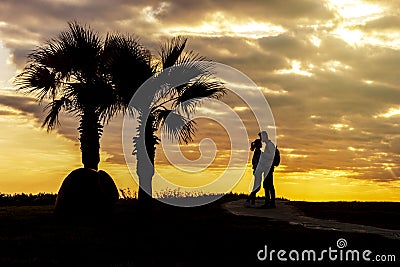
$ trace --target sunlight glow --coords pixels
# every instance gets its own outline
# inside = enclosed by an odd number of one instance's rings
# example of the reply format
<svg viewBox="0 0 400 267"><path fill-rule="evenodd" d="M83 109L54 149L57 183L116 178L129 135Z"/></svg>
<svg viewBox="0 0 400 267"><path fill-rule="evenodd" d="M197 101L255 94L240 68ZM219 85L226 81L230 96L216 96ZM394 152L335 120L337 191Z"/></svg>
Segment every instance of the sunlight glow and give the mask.
<svg viewBox="0 0 400 267"><path fill-rule="evenodd" d="M315 46L318 47L320 47L321 41L322 40L314 35L311 35L310 38L311 43Z"/></svg>
<svg viewBox="0 0 400 267"><path fill-rule="evenodd" d="M350 1L346 0L328 0L328 7L336 11L340 17L348 20L352 20L357 23L362 23L368 20L376 19L382 15L383 11L382 7L376 4L369 3L359 0L354 0Z"/></svg>
<svg viewBox="0 0 400 267"><path fill-rule="evenodd" d="M388 47L398 49L400 48L399 33L395 32L366 32L356 28L364 26L367 22L382 18L385 14L385 9L379 5L374 3L369 3L359 0L350 1L342 0L329 0L328 5L329 8L335 11L340 22L335 29L331 33L344 41L353 47L357 46L370 45Z"/></svg>
<svg viewBox="0 0 400 267"><path fill-rule="evenodd" d="M348 146L348 150L355 152L362 152L366 150L362 148L355 148L350 146L349 148Z"/></svg>
<svg viewBox="0 0 400 267"><path fill-rule="evenodd" d="M293 74L303 76L310 77L314 74L309 71L311 69L304 70L301 65L302 65L300 61L296 60L292 60L294 61L291 61L291 69L284 69L276 70L275 73L280 74L284 74L282 75L289 74Z"/></svg>
<svg viewBox="0 0 400 267"><path fill-rule="evenodd" d="M306 158L309 156L304 154L298 153L292 153L296 150L292 148L280 148L281 153L285 155L285 157L292 158Z"/></svg>
<svg viewBox="0 0 400 267"><path fill-rule="evenodd" d="M280 148L280 151L284 152L286 155L286 153L290 153L294 151L294 148Z"/></svg>
<svg viewBox="0 0 400 267"><path fill-rule="evenodd" d="M284 28L280 26L265 22L259 22L252 20L247 20L245 21L230 17L221 12L213 12L215 13L208 14L203 22L195 26L184 26L169 28L165 30L166 34L195 36L216 37L228 36L231 37L241 37L255 39L271 36L275 36L285 32Z"/></svg>
<svg viewBox="0 0 400 267"><path fill-rule="evenodd" d="M290 158L307 158L308 156L309 155L295 154L287 154L286 156Z"/></svg>
<svg viewBox="0 0 400 267"><path fill-rule="evenodd" d="M4 89L6 87L10 87L11 85L11 80L14 75L16 70L15 66L13 66L12 61L12 57L10 53L10 50L6 48L1 40L0 41L0 89Z"/></svg>
<svg viewBox="0 0 400 267"><path fill-rule="evenodd" d="M331 125L331 129L338 130L336 131L341 131L345 129L349 130L351 131L355 129L351 127L350 128L348 124L343 124L339 123L337 124L333 124Z"/></svg>
<svg viewBox="0 0 400 267"><path fill-rule="evenodd" d="M369 85L374 83L374 81L370 80L363 80L363 82Z"/></svg>
<svg viewBox="0 0 400 267"><path fill-rule="evenodd" d="M392 169L396 167L396 164L392 163L384 163L381 165L383 165L385 170L389 172L393 178L399 178L399 176L395 173L396 172Z"/></svg>
<svg viewBox="0 0 400 267"><path fill-rule="evenodd" d="M343 129L344 128L348 128L348 125L346 124L334 124L330 127L336 130L340 130L339 131Z"/></svg>
<svg viewBox="0 0 400 267"><path fill-rule="evenodd" d="M288 91L280 88L278 89L272 90L274 89L267 88L269 87L258 86L263 92L264 93L268 95L284 95L288 93Z"/></svg>
<svg viewBox="0 0 400 267"><path fill-rule="evenodd" d="M0 126L2 130L2 137L7 138L6 142L2 142L2 153L0 155L0 167L1 187L2 192L34 192L36 193L45 191L50 192L56 192L63 178L72 169L79 166L80 161L79 148L76 147L73 142L58 134L49 134L38 125L31 116L17 114L7 116L5 120L0 120Z"/></svg>
<svg viewBox="0 0 400 267"><path fill-rule="evenodd" d="M156 22L158 21L157 16L158 16L163 13L169 8L170 4L171 3L166 2L162 2L157 6L155 7L151 6L147 6L141 10L143 11L141 12L147 22Z"/></svg>
<svg viewBox="0 0 400 267"><path fill-rule="evenodd" d="M339 71L343 71L351 69L351 66L344 64L340 61L334 60L329 60L331 61L323 62L321 70L324 71L328 71L333 72L335 73Z"/></svg>
<svg viewBox="0 0 400 267"><path fill-rule="evenodd" d="M374 118L389 118L395 116L400 115L400 107L392 108L394 107L390 108L387 112L380 114L374 116Z"/></svg>
<svg viewBox="0 0 400 267"><path fill-rule="evenodd" d="M347 28L344 26L339 26L334 32L333 30L333 34L342 39L350 45L353 46L360 45L363 43L364 39L363 40L364 34L359 30L351 30Z"/></svg>

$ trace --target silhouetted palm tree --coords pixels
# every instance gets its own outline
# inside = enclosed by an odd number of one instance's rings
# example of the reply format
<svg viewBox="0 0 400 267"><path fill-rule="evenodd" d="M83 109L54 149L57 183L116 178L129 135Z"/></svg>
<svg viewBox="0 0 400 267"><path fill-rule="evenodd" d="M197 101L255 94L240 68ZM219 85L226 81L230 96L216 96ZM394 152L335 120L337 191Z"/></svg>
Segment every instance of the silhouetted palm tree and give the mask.
<svg viewBox="0 0 400 267"><path fill-rule="evenodd" d="M19 89L27 93L34 93L40 102L49 101L46 107L48 112L42 126L51 131L58 123L58 115L63 110L76 116L81 120L78 130L80 134L80 146L82 153L82 162L85 168L89 168L97 170L100 159L99 151L103 125L109 121L116 113L126 108L135 90L148 78L153 74L150 61L151 57L149 51L139 44L135 37L118 34L108 34L104 39L89 27L80 25L76 22L68 23L69 29L62 32L55 38L48 40L45 44L38 47L28 57L28 61L21 74L16 77L16 84Z"/></svg>
<svg viewBox="0 0 400 267"><path fill-rule="evenodd" d="M184 52L187 38L176 37L162 46L159 59L153 59L149 51L139 44L135 37L118 34L108 34L104 40L89 27L74 22L68 24L68 30L60 33L56 38L48 40L44 45L40 46L29 55L27 64L21 73L16 78L16 84L21 91L35 94L40 102L49 101L46 107L48 112L43 124L49 131L59 124L58 117L62 110L77 116L80 120L79 128L83 167L97 170L100 159L99 150L103 126L120 111L126 111L130 108L148 116L139 116L139 134L134 140L137 157L137 171L140 181L151 182L154 171L155 150L159 140L157 135L160 128L164 127L170 137L185 143L191 141L195 132L195 123L187 118L204 99L218 98L225 94L225 89L222 83L213 80L206 63L193 63L193 61L205 61L207 60L192 51ZM146 98L150 100L149 105L143 105L150 109L146 111L142 107L128 105L132 97L143 82L166 69L178 65L184 66L184 69L200 69L199 74L193 82L183 84L174 88L167 94L160 94L159 87L149 91ZM149 199L140 186L139 199ZM141 155L145 155L151 164L147 164ZM176 110L177 106L182 106L181 113ZM172 116L174 120L166 120L167 116Z"/></svg>
<svg viewBox="0 0 400 267"><path fill-rule="evenodd" d="M138 135L134 139L135 148L134 153L137 157L137 172L140 184L138 197L143 203L148 203L148 193L151 194L151 189L152 177L154 173L154 163L156 147L160 140L158 136L159 130L163 127L169 138L177 140L181 143L187 143L193 140L193 137L196 131L195 122L189 118L190 114L195 112L197 107L205 100L210 99L217 99L221 97L225 94L225 86L214 77L212 63L205 58L192 51L184 52L188 38L176 37L161 46L159 58L151 62L157 62L152 68L154 72L154 83L156 88L150 88L152 83L146 88L145 97L139 98L138 105L132 107L139 111L138 119L139 123L138 129ZM176 80L176 77L171 77L168 75L179 76L178 80L187 80L182 84L165 91L164 85L170 85L170 80Z"/></svg>

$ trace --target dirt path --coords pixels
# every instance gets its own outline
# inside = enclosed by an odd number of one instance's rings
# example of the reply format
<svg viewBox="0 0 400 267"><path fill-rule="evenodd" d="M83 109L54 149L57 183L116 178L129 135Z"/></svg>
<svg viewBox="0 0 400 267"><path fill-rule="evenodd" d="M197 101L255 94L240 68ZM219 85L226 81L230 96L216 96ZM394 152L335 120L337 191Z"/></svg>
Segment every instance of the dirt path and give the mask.
<svg viewBox="0 0 400 267"><path fill-rule="evenodd" d="M287 201L276 201L277 208L273 209L268 209L248 208L244 207L244 199L230 202L224 204L224 208L235 215L248 216L264 217L280 221L286 221L293 225L301 225L307 228L313 229L324 230L348 232L358 233L377 234L387 238L400 240L400 230L394 230L375 227L348 223L344 223L332 220L327 220L308 217L303 215L295 208L289 205ZM257 206L261 206L261 202L257 202Z"/></svg>

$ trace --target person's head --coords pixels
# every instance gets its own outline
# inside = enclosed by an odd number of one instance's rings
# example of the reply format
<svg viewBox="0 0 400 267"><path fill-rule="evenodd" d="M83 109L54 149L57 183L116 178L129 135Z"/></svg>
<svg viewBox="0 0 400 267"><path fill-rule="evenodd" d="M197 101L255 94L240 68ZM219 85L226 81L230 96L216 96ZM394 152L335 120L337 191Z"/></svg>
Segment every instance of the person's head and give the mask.
<svg viewBox="0 0 400 267"><path fill-rule="evenodd" d="M268 137L268 133L265 131L261 131L258 135L260 136L261 140L261 141L265 142L269 139Z"/></svg>
<svg viewBox="0 0 400 267"><path fill-rule="evenodd" d="M251 144L250 150L253 151L256 149L260 149L262 148L262 144L261 139L258 139L254 140Z"/></svg>

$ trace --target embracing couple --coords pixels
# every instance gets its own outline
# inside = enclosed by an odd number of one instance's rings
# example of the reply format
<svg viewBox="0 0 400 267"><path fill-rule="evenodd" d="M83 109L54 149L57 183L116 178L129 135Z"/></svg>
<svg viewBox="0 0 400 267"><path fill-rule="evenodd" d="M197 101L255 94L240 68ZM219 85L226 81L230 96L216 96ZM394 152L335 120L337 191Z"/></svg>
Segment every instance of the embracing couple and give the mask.
<svg viewBox="0 0 400 267"><path fill-rule="evenodd" d="M267 131L263 131L258 134L260 138L253 141L250 148L254 152L252 160L253 171L254 177L254 184L253 189L245 203L245 207L255 207L256 194L260 190L262 179L263 181L263 187L265 191L265 204L259 208L275 208L275 191L273 183L273 177L274 167L278 166L280 162L280 153L278 149L272 142L269 138Z"/></svg>

